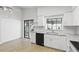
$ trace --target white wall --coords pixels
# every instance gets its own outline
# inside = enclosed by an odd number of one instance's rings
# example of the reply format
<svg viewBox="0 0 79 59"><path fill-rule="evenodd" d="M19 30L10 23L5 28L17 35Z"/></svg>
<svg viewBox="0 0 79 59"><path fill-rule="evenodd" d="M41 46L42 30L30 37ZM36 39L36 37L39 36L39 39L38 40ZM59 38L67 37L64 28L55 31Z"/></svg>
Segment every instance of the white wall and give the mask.
<svg viewBox="0 0 79 59"><path fill-rule="evenodd" d="M76 26L76 34L78 34L79 36L79 26Z"/></svg>
<svg viewBox="0 0 79 59"><path fill-rule="evenodd" d="M38 11L38 16L47 16L54 15L61 14L68 11L71 11L72 7L66 6L68 7L64 6L49 6L45 7L39 7L37 13Z"/></svg>
<svg viewBox="0 0 79 59"><path fill-rule="evenodd" d="M0 42L1 40L1 28L0 30ZM1 18L0 20L0 29L1 27Z"/></svg>
<svg viewBox="0 0 79 59"><path fill-rule="evenodd" d="M55 6L51 7L53 6L49 6L47 7L42 7L38 8L37 13L38 17L41 16L49 16L54 15L65 14L63 13L68 12L72 10L72 7L70 6ZM64 30L66 33L75 34L76 30L74 29L77 27L70 26L66 26L65 25Z"/></svg>
<svg viewBox="0 0 79 59"><path fill-rule="evenodd" d="M76 30L77 32L76 28L77 30L76 26L64 26L64 32L70 34L76 34Z"/></svg>
<svg viewBox="0 0 79 59"><path fill-rule="evenodd" d="M1 34L0 32L1 38L1 42L0 40L1 43L12 40L16 39L21 37L21 18L22 20L21 15L21 10L19 8L15 7L13 7L13 12L11 14L7 11L3 12L5 11L0 11L0 21L1 25L0 28Z"/></svg>
<svg viewBox="0 0 79 59"><path fill-rule="evenodd" d="M34 19L34 22L36 22L37 18L37 8L25 8L21 11L23 11L23 15L22 26L21 24L22 28L22 31L21 29L22 34L22 38L24 38L24 20L27 20Z"/></svg>
<svg viewBox="0 0 79 59"><path fill-rule="evenodd" d="M23 10L23 14L24 14L23 16L23 20L27 20L32 19L36 20L37 16L37 8L27 8Z"/></svg>

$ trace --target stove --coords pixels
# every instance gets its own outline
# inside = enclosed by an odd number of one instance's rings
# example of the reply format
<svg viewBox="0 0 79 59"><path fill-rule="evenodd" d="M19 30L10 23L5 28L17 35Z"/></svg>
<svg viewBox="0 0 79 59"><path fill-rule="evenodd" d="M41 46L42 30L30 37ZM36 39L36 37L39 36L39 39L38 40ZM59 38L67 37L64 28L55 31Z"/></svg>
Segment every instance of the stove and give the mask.
<svg viewBox="0 0 79 59"><path fill-rule="evenodd" d="M79 51L79 42L77 41L70 41L73 46L74 46L77 51Z"/></svg>

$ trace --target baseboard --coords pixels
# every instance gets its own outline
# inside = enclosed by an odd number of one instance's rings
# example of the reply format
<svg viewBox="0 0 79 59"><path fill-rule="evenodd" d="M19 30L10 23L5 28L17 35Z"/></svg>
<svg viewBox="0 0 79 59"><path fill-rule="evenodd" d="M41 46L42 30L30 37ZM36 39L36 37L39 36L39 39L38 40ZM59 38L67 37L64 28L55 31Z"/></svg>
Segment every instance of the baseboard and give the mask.
<svg viewBox="0 0 79 59"><path fill-rule="evenodd" d="M14 40L21 39L21 37L18 37L20 38L9 40L0 42L0 44L3 44Z"/></svg>

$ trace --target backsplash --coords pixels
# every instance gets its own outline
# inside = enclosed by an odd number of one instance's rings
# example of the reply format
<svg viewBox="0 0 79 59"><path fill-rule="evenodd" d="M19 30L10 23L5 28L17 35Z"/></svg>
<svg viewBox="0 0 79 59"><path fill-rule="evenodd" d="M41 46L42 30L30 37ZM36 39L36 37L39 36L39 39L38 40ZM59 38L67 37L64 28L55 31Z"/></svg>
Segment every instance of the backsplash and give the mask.
<svg viewBox="0 0 79 59"><path fill-rule="evenodd" d="M64 31L65 33L74 34L78 34L76 33L77 29L76 31L77 27L75 26L64 26Z"/></svg>
<svg viewBox="0 0 79 59"><path fill-rule="evenodd" d="M64 29L63 28L62 32L70 34L75 35L79 35L79 27L77 26L65 26L63 27ZM34 29L36 31L48 31L44 29L46 28L43 26L35 26ZM54 31L57 32L61 32L60 30L58 31Z"/></svg>
<svg viewBox="0 0 79 59"><path fill-rule="evenodd" d="M79 36L79 26L76 26L77 30L76 29L76 34L78 34Z"/></svg>

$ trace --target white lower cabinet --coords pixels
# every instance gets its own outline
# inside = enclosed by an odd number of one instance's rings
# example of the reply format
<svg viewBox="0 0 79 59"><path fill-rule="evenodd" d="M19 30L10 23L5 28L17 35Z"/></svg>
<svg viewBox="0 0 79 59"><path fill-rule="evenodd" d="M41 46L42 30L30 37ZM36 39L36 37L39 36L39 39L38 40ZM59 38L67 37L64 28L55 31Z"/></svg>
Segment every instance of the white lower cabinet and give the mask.
<svg viewBox="0 0 79 59"><path fill-rule="evenodd" d="M32 32L31 33L31 39L30 39L32 43L36 43L36 33Z"/></svg>
<svg viewBox="0 0 79 59"><path fill-rule="evenodd" d="M45 34L44 37L44 45L48 47L59 49L64 50L66 51L67 49L67 41L66 37L53 35L49 35Z"/></svg>

